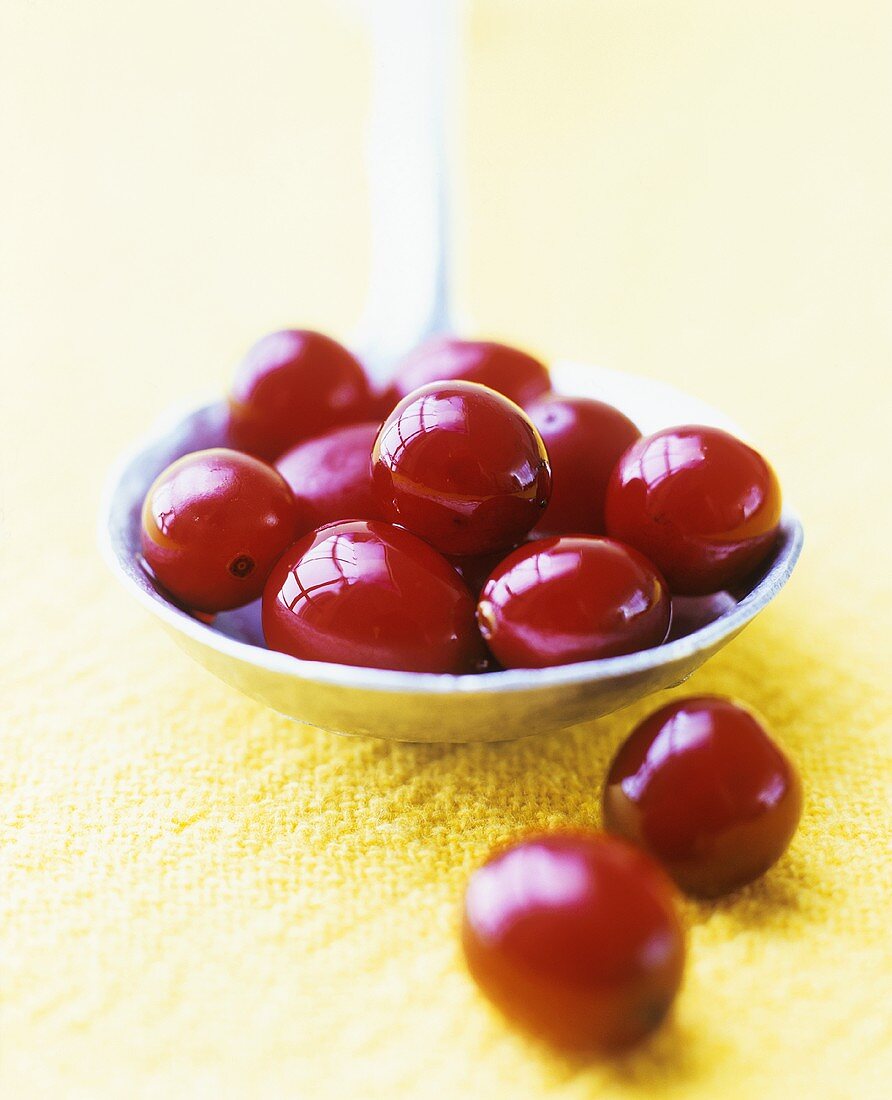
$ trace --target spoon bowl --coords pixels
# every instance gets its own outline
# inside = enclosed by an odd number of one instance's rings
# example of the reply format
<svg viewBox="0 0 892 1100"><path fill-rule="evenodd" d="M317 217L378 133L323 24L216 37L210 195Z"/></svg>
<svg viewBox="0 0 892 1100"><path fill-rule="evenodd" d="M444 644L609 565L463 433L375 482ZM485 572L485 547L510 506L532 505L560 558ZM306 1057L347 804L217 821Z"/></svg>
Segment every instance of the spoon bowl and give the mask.
<svg viewBox="0 0 892 1100"><path fill-rule="evenodd" d="M140 516L144 496L155 477L166 465L190 451L226 444L226 403L219 401L172 413L112 470L101 513L99 538L104 557L130 593L162 622L185 651L225 682L291 719L338 733L414 742L461 742L506 740L557 730L616 711L652 693L679 684L736 635L774 598L790 577L803 545L802 525L793 512L785 509L775 550L748 592L738 599L727 596L716 602L713 621L657 648L622 656L558 667L461 676L399 672L304 661L264 648L258 603L218 615L210 626L178 608L156 589L140 560ZM606 369L566 362L554 365L555 389L610 402L632 419L645 434L680 423L710 424L743 436L739 428L718 411L668 385Z"/></svg>

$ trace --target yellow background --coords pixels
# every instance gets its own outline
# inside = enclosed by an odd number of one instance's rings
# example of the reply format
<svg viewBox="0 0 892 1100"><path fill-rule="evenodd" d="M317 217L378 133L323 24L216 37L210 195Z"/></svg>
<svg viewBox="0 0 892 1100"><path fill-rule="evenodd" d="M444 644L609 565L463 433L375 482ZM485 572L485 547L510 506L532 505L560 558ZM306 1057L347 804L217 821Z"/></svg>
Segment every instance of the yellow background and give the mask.
<svg viewBox="0 0 892 1100"><path fill-rule="evenodd" d="M803 769L808 807L790 854L764 881L717 905L686 904L691 965L673 1023L637 1053L607 1065L574 1065L522 1040L491 1013L462 970L455 927L463 881L492 843L523 826L598 821L598 790L611 750L652 703L566 733L502 747L417 747L350 741L290 724L231 691L189 662L104 572L93 542L99 488L109 461L174 400L226 384L235 359L256 335L281 324L310 324L346 337L360 314L369 252L362 149L370 61L358 5L266 0L1 0L0 5L0 349L2 428L2 792L5 826L0 1084L7 1097L769 1097L886 1096L890 1077L889 808L889 379L892 368L892 8L886 1L478 0L467 18L459 200L459 297L478 329L541 349L670 380L727 409L762 443L807 524L807 552L790 588L760 620L690 681L689 689L733 692L760 709Z"/></svg>

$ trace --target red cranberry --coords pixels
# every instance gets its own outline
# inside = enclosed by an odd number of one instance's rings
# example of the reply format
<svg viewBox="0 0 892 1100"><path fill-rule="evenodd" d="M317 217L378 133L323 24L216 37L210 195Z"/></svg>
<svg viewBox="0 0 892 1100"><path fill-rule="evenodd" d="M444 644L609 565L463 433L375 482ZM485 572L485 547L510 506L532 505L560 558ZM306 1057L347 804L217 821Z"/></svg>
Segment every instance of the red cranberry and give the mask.
<svg viewBox="0 0 892 1100"><path fill-rule="evenodd" d="M547 504L552 482L545 449L532 423L517 406L487 387L459 381L427 385L404 398L383 424L373 450L373 481L386 517L421 536L446 555L475 556L509 547L520 541L535 524Z"/></svg>
<svg viewBox="0 0 892 1100"><path fill-rule="evenodd" d="M635 547L650 558L665 577L673 592L685 595L702 595L728 588L750 575L765 559L775 542L781 513L781 493L774 472L762 456L730 434L712 427L688 426L663 430L636 442L624 453L611 477L605 502L608 534Z"/></svg>
<svg viewBox="0 0 892 1100"><path fill-rule="evenodd" d="M456 570L472 594L477 598L489 577L495 569L507 556L507 551L497 551L492 553L475 557L453 557L447 559Z"/></svg>
<svg viewBox="0 0 892 1100"><path fill-rule="evenodd" d="M640 435L636 426L617 409L600 401L549 394L529 406L528 413L544 441L551 465L554 484L548 507L536 529L547 534L605 534L604 501L609 477L621 455Z"/></svg>
<svg viewBox="0 0 892 1100"><path fill-rule="evenodd" d="M613 540L583 536L567 536L538 540L514 551L497 567L485 585L478 604L478 619L484 639L501 664L508 668L545 667L620 655L660 645L665 639L670 625L670 597L661 577L641 554Z"/></svg>
<svg viewBox="0 0 892 1100"><path fill-rule="evenodd" d="M672 623L667 641L673 641L691 634L707 626L735 610L739 602L728 592L721 591L704 596L672 596Z"/></svg>
<svg viewBox="0 0 892 1100"><path fill-rule="evenodd" d="M375 668L441 673L470 673L482 666L486 655L474 620L474 599L448 562L425 542L406 531L382 522L353 521L330 524L302 538L292 546L273 569L263 595L263 630L268 647L304 659Z"/></svg>
<svg viewBox="0 0 892 1100"><path fill-rule="evenodd" d="M470 972L487 995L507 1016L539 1036L566 1049L583 1052L610 1051L640 1040L664 1019L681 983L685 956L684 933L674 908L674 890L659 868L647 856L624 843L594 832L554 832L525 838L494 853L470 879L465 898L463 945Z"/></svg>
<svg viewBox="0 0 892 1100"><path fill-rule="evenodd" d="M373 491L371 473L371 451L380 426L375 422L366 422L334 429L297 445L278 460L276 466L291 488L309 530L327 523L351 519L383 519L382 511Z"/></svg>
<svg viewBox="0 0 892 1100"><path fill-rule="evenodd" d="M149 488L142 511L141 539L143 556L158 582L186 607L209 614L242 606L259 597L272 566L296 535L299 511L287 483L271 466L248 455L221 448L190 453L166 468Z"/></svg>
<svg viewBox="0 0 892 1100"><path fill-rule="evenodd" d="M710 898L727 893L759 877L781 857L795 832L801 813L801 786L795 768L753 715L726 699L708 696L683 699L662 708L640 724L618 751L610 770L603 797L606 827L636 843L658 859L683 890Z"/></svg>
<svg viewBox="0 0 892 1100"><path fill-rule="evenodd" d="M229 397L230 420L229 433L233 446L268 459L275 459L294 444L335 426L365 419L369 414L372 399L367 378L361 365L346 348L323 334L305 330L284 330L267 335L251 348L237 371Z"/></svg>
<svg viewBox="0 0 892 1100"><path fill-rule="evenodd" d="M464 340L446 337L439 337L427 342L416 349L398 365L391 389L395 403L420 387L436 381L463 380L488 386L524 407L550 390L550 377L547 367L537 359L515 348L494 342Z"/></svg>

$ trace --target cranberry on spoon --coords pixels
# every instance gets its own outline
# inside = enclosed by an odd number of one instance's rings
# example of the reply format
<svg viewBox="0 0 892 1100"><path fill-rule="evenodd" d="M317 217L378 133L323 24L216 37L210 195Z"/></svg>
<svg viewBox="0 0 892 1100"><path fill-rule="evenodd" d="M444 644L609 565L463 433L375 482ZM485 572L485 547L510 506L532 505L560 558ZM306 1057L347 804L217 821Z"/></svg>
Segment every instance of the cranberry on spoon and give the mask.
<svg viewBox="0 0 892 1100"><path fill-rule="evenodd" d="M605 534L604 503L609 478L620 456L641 435L634 423L614 407L594 399L547 394L528 407L528 414L539 431L547 450L552 469L553 487L549 504L536 530L545 534Z"/></svg>
<svg viewBox="0 0 892 1100"><path fill-rule="evenodd" d="M760 454L725 431L713 427L687 426L666 429L634 442L618 461L609 483L606 498L607 533L635 547L650 558L665 577L674 594L703 595L733 587L754 571L770 552L777 535L781 513L781 492L773 469Z"/></svg>
<svg viewBox="0 0 892 1100"><path fill-rule="evenodd" d="M209 614L242 606L259 597L272 566L297 534L300 511L286 482L277 471L264 462L240 452L219 448L190 453L167 467L155 480L144 499L141 524L141 543L144 559L161 585L188 608Z"/></svg>
<svg viewBox="0 0 892 1100"><path fill-rule="evenodd" d="M283 330L266 335L251 348L237 370L229 396L229 436L233 446L271 461L297 443L335 426L363 420L371 415L372 397L367 377L359 361L343 346L331 338L310 330Z"/></svg>
<svg viewBox="0 0 892 1100"><path fill-rule="evenodd" d="M478 605L478 619L484 639L501 664L507 668L539 668L621 655L659 645L666 639L671 617L670 597L662 578L647 560L635 550L609 539L583 536L566 536L537 540L519 548L498 565L483 588Z"/></svg>
<svg viewBox="0 0 892 1100"><path fill-rule="evenodd" d="M297 541L283 556L271 573L263 595L262 628L268 647L303 659L374 668L457 674L473 672L485 665L486 654L474 619L474 600L452 566L429 545L407 531L383 522L352 521L327 525Z"/></svg>
<svg viewBox="0 0 892 1100"><path fill-rule="evenodd" d="M291 488L306 523L306 530L341 520L360 519L368 520L383 519L382 510L373 491L371 473L371 451L380 425L373 421L338 428L303 442L285 453L275 464Z"/></svg>
<svg viewBox="0 0 892 1100"><path fill-rule="evenodd" d="M541 361L518 349L493 341L473 341L450 337L438 337L424 343L414 350L398 365L389 391L395 404L414 390L435 381L463 380L488 386L523 407L550 391L551 385L548 369Z"/></svg>
<svg viewBox="0 0 892 1100"><path fill-rule="evenodd" d="M415 391L402 400L383 423L372 452L373 480L377 496L388 519L409 529L444 554L454 556L478 556L514 546L533 528L548 502L551 489L551 475L545 448L533 424L518 406L487 387L463 381L436 382Z"/></svg>

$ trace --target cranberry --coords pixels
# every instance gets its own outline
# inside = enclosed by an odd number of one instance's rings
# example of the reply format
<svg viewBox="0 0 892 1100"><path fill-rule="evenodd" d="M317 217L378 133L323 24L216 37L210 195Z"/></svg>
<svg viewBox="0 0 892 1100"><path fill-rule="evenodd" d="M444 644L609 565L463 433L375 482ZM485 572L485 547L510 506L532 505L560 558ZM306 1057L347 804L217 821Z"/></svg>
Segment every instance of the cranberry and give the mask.
<svg viewBox="0 0 892 1100"><path fill-rule="evenodd" d="M622 745L611 766L604 792L604 814L607 827L639 845L660 861L682 889L699 896L714 897L736 889L763 874L784 853L795 831L801 814L801 787L795 768L754 716L728 700L708 696L682 699L663 708L641 723Z"/></svg>
<svg viewBox="0 0 892 1100"><path fill-rule="evenodd" d="M262 461L242 453L221 448L190 453L165 469L150 487L143 505L141 539L144 558L160 584L189 609L212 613L242 606L259 597L272 566L296 535L299 511L290 489L279 473Z"/></svg>
<svg viewBox="0 0 892 1100"><path fill-rule="evenodd" d="M267 459L273 459L298 442L335 426L364 419L369 415L372 399L368 381L361 365L347 349L327 336L307 330L284 330L267 335L251 348L237 371L229 397L230 420L229 435L234 446Z"/></svg>
<svg viewBox="0 0 892 1100"><path fill-rule="evenodd" d="M569 831L530 836L493 854L470 879L464 900L463 945L469 969L481 988L506 1015L541 1037L567 1049L581 1052L608 1051L636 1042L663 1020L681 984L685 952L683 930L676 914L671 883L647 856L622 842L594 832Z"/></svg>
<svg viewBox="0 0 892 1100"><path fill-rule="evenodd" d="M473 672L484 663L485 653L474 619L474 600L452 567L434 549L409 532L382 522L351 521L327 525L297 541L274 567L263 595L263 630L268 647L303 659L396 670L458 674Z"/></svg>
<svg viewBox="0 0 892 1100"><path fill-rule="evenodd" d="M610 539L581 536L565 536L539 540L515 550L495 570L484 587L478 605L478 619L484 639L501 664L508 668L543 667L616 656L659 645L666 639L671 615L669 594L661 577L644 557L632 549Z"/></svg>
<svg viewBox="0 0 892 1100"><path fill-rule="evenodd" d="M611 477L605 502L608 534L631 544L649 557L662 572L673 591L685 595L702 595L730 587L748 576L766 559L776 538L781 511L781 493L774 472L762 456L730 434L712 427L688 426L663 430L636 442L624 453Z"/></svg>
<svg viewBox="0 0 892 1100"><path fill-rule="evenodd" d="M446 555L478 556L516 544L531 530L544 510L550 494L551 478L545 447L529 419L517 406L487 387L460 381L426 385L403 399L384 422L372 454L374 487L387 517L425 539Z"/></svg>
<svg viewBox="0 0 892 1100"><path fill-rule="evenodd" d="M721 591L703 596L672 596L672 623L667 641L673 641L691 634L707 626L735 610L739 603L730 592Z"/></svg>
<svg viewBox="0 0 892 1100"><path fill-rule="evenodd" d="M299 444L276 461L276 467L290 486L309 528L316 528L331 522L350 519L383 519L382 511L373 492L371 474L371 450L380 426L375 422L366 422L335 429Z"/></svg>
<svg viewBox="0 0 892 1100"><path fill-rule="evenodd" d="M400 399L391 385L381 389L373 389L367 420L374 420L379 427L393 410Z"/></svg>
<svg viewBox="0 0 892 1100"><path fill-rule="evenodd" d="M605 533L604 502L609 477L620 456L640 435L636 426L617 409L600 401L549 394L529 406L528 413L541 435L548 453L554 481L551 500L536 530L551 534L601 534Z"/></svg>
<svg viewBox="0 0 892 1100"><path fill-rule="evenodd" d="M497 551L492 553L473 557L461 557L447 558L458 573L472 594L477 597L491 574L507 555L507 551Z"/></svg>
<svg viewBox="0 0 892 1100"><path fill-rule="evenodd" d="M463 380L485 385L509 398L523 407L549 391L551 386L548 369L542 362L519 350L500 343L440 337L429 341L417 348L399 364L391 387L394 403L420 387L436 381Z"/></svg>

